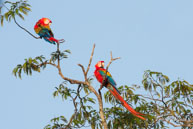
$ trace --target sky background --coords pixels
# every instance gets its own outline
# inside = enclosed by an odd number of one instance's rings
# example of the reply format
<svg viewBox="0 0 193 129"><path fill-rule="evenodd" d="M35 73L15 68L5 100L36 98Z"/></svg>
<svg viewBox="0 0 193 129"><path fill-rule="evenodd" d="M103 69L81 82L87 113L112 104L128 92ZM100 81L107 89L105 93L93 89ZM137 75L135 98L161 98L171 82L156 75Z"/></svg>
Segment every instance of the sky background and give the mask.
<svg viewBox="0 0 193 129"><path fill-rule="evenodd" d="M167 75L173 81L179 78L187 80L188 82L193 83L192 72L193 74L193 50L193 0L188 0L184 1L180 0L118 0L96 0L98 1L82 0L77 1L73 0L52 1L44 0L37 1L33 0L29 1L32 11L26 16L24 21L17 19L20 24L34 34L33 28L35 24L40 18L45 17L49 18L53 21L51 27L57 39L65 38L66 42L61 45L61 50L70 49L72 53L61 65L64 75L71 78L84 80L81 69L76 65L80 63L87 66L92 48L94 43L96 43L96 47L91 68L89 72L89 76L93 75L94 69L94 65L100 60L104 60L107 64L110 59L110 51L112 51L114 57L121 57L121 59L116 61L110 66L109 70L119 86L124 85L141 84L144 71L149 70L161 72ZM0 28L0 57L1 61L0 66L0 100L1 104L0 109L0 128L5 129L41 129L47 125L52 118L63 115L69 118L73 110L70 101L64 101L59 97L53 98L52 94L56 88L62 81L56 69L50 66L40 73L33 73L33 76L22 75L22 80L14 77L12 73L13 68L18 64L23 63L25 58L34 57L41 55L49 57L50 53L56 50L56 46L50 44L42 40L35 39L19 28L12 22L9 23L5 22L4 26ZM92 83L95 89L99 89L99 84L96 80ZM103 89L102 94L108 90ZM104 107L109 106L104 103Z"/></svg>

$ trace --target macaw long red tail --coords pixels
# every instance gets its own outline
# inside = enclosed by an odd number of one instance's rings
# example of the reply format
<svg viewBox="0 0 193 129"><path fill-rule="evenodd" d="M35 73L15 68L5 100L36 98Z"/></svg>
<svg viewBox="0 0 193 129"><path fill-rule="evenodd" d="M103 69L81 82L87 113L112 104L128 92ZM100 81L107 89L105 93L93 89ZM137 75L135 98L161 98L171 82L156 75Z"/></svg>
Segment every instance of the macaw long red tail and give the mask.
<svg viewBox="0 0 193 129"><path fill-rule="evenodd" d="M132 114L141 119L145 120L147 120L143 117L139 115L144 115L144 114L137 112L130 106L129 106L125 100L121 97L114 87L113 86L113 90L109 89L109 90L114 97L121 102L124 107L129 110Z"/></svg>

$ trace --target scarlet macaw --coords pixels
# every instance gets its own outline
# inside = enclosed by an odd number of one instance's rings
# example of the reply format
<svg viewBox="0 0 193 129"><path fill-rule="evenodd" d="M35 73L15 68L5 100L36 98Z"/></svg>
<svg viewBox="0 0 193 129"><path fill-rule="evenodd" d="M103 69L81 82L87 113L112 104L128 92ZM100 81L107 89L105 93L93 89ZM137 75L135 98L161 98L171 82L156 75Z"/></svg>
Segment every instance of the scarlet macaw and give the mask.
<svg viewBox="0 0 193 129"><path fill-rule="evenodd" d="M96 71L95 69L94 74L97 80L104 86L109 89L110 93L118 100L120 101L123 106L127 109L134 115L137 117L142 119L145 120L145 118L140 115L144 115L144 114L137 112L130 106L127 103L120 95L120 93L116 87L116 83L109 72L106 71L106 69L104 69L104 61L100 61L95 65Z"/></svg>
<svg viewBox="0 0 193 129"><path fill-rule="evenodd" d="M55 39L54 36L54 35L50 27L50 26L52 22L50 19L46 18L42 18L35 24L34 28L35 32L41 37L39 38L44 38L44 40L52 44L59 43L65 42L64 41L63 39L59 40Z"/></svg>

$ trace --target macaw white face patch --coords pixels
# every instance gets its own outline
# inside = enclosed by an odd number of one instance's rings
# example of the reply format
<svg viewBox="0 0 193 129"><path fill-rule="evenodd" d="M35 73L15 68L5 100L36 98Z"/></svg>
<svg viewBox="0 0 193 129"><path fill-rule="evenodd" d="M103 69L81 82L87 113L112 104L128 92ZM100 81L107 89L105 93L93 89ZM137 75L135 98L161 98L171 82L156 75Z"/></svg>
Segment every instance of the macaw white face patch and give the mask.
<svg viewBox="0 0 193 129"><path fill-rule="evenodd" d="M101 62L98 62L97 66L103 68L104 68L104 62L100 61Z"/></svg>
<svg viewBox="0 0 193 129"><path fill-rule="evenodd" d="M46 25L50 23L51 24L49 20L47 18L44 22L45 25L46 23Z"/></svg>

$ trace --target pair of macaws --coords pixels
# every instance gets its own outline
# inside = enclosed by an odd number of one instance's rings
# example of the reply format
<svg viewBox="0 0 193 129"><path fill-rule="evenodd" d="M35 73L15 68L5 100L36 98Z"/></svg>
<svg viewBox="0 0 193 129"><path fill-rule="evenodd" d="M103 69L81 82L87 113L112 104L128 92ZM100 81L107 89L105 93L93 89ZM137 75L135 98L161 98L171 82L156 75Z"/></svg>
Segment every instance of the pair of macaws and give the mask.
<svg viewBox="0 0 193 129"><path fill-rule="evenodd" d="M130 106L127 103L120 95L120 93L116 87L116 83L109 72L104 69L104 61L99 61L95 66L96 70L94 72L95 76L97 79L102 85L103 86L107 87L111 93L116 99L120 101L123 106L127 109L134 115L139 118L145 120L145 118L140 115L144 115L144 114L137 112ZM42 38L44 38L44 40L52 44L61 43L65 41L63 39L59 40L55 39L54 36L54 35L50 27L50 26L52 22L50 19L46 18L43 18L39 20L34 27L35 32Z"/></svg>

